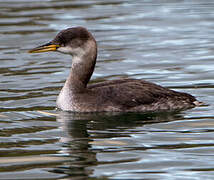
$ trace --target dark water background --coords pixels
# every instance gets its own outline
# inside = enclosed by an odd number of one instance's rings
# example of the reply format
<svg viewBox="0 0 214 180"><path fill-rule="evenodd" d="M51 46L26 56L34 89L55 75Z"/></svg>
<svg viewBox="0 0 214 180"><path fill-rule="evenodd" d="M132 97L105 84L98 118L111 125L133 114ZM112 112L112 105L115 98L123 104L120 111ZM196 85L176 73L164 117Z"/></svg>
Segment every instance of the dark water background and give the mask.
<svg viewBox="0 0 214 180"><path fill-rule="evenodd" d="M214 179L214 112L213 107L214 95L213 91L214 83L214 1L210 0L114 0L92 0L86 1L76 0L42 0L38 1L28 0L0 0L0 179L78 179L145 179L149 180L162 179L189 179L193 180L206 179ZM72 26L85 26L93 33L97 40L99 48L99 54L95 72L92 77L92 81L101 81L124 77L141 78L181 91L190 93L208 105L178 113L156 114L75 114L54 111L56 97L68 74L71 62L71 57L55 53L28 54L26 50L47 42L53 38L59 30Z"/></svg>

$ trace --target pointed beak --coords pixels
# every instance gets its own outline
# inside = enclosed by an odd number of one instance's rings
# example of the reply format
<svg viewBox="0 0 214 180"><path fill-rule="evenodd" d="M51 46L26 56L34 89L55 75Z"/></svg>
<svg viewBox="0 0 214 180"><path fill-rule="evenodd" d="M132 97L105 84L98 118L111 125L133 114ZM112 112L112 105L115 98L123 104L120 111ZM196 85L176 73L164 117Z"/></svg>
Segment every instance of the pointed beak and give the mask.
<svg viewBox="0 0 214 180"><path fill-rule="evenodd" d="M54 44L53 45L50 41L50 43L45 44L41 46L34 48L28 51L30 53L38 53L52 51L56 51L58 47L59 49L60 45Z"/></svg>

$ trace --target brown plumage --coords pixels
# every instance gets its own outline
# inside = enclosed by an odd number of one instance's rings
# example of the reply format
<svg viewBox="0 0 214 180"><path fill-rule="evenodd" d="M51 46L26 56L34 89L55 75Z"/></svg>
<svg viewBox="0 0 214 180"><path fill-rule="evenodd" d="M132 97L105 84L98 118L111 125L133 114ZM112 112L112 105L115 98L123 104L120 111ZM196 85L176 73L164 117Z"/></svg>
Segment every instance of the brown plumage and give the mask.
<svg viewBox="0 0 214 180"><path fill-rule="evenodd" d="M139 111L143 112L152 111L166 111L181 110L193 107L200 104L192 95L185 93L177 92L143 80L131 79L122 79L109 81L88 85L87 85L94 70L97 54L97 47L96 42L92 35L84 27L78 27L74 28L69 28L62 31L49 43L31 50L30 52L35 52L58 51L64 53L72 54L72 60L71 71L57 99L57 107L63 110L69 111L84 112L118 111L131 112L135 112Z"/></svg>

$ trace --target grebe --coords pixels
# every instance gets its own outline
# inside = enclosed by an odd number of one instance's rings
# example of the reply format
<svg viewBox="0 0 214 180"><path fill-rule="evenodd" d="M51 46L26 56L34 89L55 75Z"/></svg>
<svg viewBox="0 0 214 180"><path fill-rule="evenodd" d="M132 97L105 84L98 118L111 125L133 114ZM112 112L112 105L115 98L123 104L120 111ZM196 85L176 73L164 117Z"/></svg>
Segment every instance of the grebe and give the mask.
<svg viewBox="0 0 214 180"><path fill-rule="evenodd" d="M76 27L63 30L57 34L55 38L51 42L35 48L29 51L31 53L37 53L51 51L57 51L63 53L70 54L72 57L71 71L57 99L57 107L64 111L85 112L102 112L106 111L129 112L142 112L169 111L182 110L194 107L200 104L192 95L185 93L174 91L147 81L135 79L121 79L102 82L89 85L87 85L93 73L95 66L97 55L97 47L95 39L89 31L83 27Z"/></svg>

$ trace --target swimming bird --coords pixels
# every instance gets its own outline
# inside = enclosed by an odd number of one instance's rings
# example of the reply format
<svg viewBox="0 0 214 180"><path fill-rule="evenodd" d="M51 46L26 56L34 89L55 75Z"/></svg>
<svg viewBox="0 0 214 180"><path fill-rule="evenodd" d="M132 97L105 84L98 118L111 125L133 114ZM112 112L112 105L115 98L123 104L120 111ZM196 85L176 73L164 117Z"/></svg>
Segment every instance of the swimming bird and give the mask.
<svg viewBox="0 0 214 180"><path fill-rule="evenodd" d="M94 70L97 57L97 44L92 34L84 27L72 27L59 32L53 40L48 43L30 50L29 53L37 53L51 51L56 51L62 53L70 54L72 56L72 60L70 73L57 99L57 107L63 111L84 112L134 112L151 112L183 110L185 109L192 108L200 104L200 102L196 100L196 98L189 94L172 90L169 89L144 80L134 79L123 79L113 80L92 84L88 84Z"/></svg>

